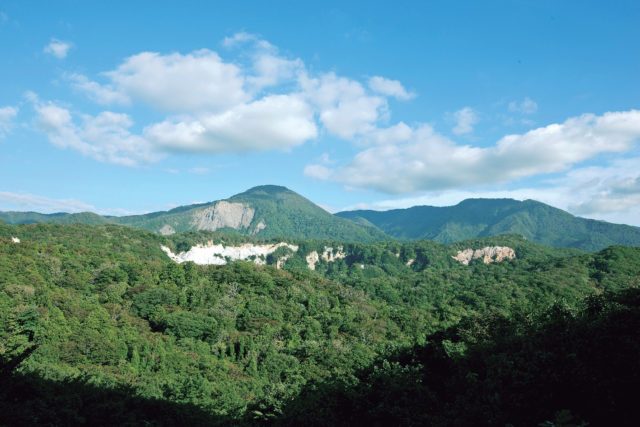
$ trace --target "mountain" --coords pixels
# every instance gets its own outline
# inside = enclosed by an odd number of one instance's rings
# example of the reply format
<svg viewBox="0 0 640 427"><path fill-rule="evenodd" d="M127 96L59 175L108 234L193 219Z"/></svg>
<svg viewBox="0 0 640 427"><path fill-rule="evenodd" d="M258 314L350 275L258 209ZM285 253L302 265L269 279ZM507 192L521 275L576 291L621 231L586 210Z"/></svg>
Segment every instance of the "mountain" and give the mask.
<svg viewBox="0 0 640 427"><path fill-rule="evenodd" d="M454 206L445 207L421 206L385 211L360 210L340 212L335 215L364 225L375 226L390 236L400 239L429 239L444 243L448 243L473 238L513 233L522 235L529 240L548 246L577 248L588 251L596 251L608 246L616 244L632 246L640 246L640 229L631 226L614 224L602 221L581 218L564 211L534 200L517 201L512 199L467 199Z"/></svg>
<svg viewBox="0 0 640 427"><path fill-rule="evenodd" d="M42 214L33 212L0 212L0 219L8 224L46 222L62 224L82 223L91 225L116 224L139 228L165 235L188 231L221 231L254 236L264 239L279 237L357 242L368 242L397 239L403 240L428 239L443 243L450 243L468 239L506 234L519 234L531 241L547 246L576 248L588 251L596 251L615 244L640 246L640 228L575 217L564 211L533 200L519 201L511 199L467 199L454 206L444 207L423 206L385 211L358 210L341 212L333 215L296 193L282 186L265 185L255 187L227 199L178 207L171 210L123 217L103 216L91 212Z"/></svg>
<svg viewBox="0 0 640 427"><path fill-rule="evenodd" d="M171 210L140 215L117 217L105 217L89 212L73 214L57 213L48 215L31 212L0 212L0 219L9 224L47 222L63 224L82 223L94 225L111 223L144 229L165 235L186 231L206 230L213 231L224 231L256 236L261 238L282 237L313 239L330 239L348 241L370 242L390 239L385 234L375 227L355 223L346 219L334 216L305 198L285 187L270 185L266 185L253 188L224 200L178 207Z"/></svg>

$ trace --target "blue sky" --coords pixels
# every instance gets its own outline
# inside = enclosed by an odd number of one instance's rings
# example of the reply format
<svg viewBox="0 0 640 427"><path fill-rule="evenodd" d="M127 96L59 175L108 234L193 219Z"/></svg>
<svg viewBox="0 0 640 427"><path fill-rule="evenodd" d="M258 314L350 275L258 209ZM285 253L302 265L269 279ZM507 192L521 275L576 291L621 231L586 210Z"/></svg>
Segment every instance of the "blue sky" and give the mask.
<svg viewBox="0 0 640 427"><path fill-rule="evenodd" d="M469 197L534 198L585 217L640 225L640 3L631 1L359 2L321 2L240 2L32 2L0 0L0 153L0 210L75 211L91 210L107 214L139 213L225 198L259 184L283 184L332 211L360 207L383 209L421 204L450 205Z"/></svg>

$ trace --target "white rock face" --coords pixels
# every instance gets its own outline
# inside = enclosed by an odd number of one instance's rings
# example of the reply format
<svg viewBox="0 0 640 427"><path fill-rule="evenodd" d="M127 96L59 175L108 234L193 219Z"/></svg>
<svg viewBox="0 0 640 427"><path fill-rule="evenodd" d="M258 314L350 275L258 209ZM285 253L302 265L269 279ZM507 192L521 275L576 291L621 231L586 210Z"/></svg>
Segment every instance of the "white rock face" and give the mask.
<svg viewBox="0 0 640 427"><path fill-rule="evenodd" d="M313 251L306 256L306 261L309 269L311 270L315 270L316 263L318 263L320 258L317 251Z"/></svg>
<svg viewBox="0 0 640 427"><path fill-rule="evenodd" d="M190 261L200 265L207 265L211 264L218 265L225 265L227 262L227 258L232 261L241 260L247 260L254 255L253 262L259 265L266 264L265 260L260 258L262 256L263 258L272 253L280 247L285 246L295 252L298 250L298 246L282 242L270 245L262 245L244 244L240 246L227 246L225 247L221 244L214 244L210 242L205 245L198 245L193 247L188 251L175 254L167 247L161 245L161 249L175 262L180 263Z"/></svg>
<svg viewBox="0 0 640 427"><path fill-rule="evenodd" d="M258 233L262 230L266 228L266 226L265 224L261 219L258 224L255 227L251 234L254 235Z"/></svg>
<svg viewBox="0 0 640 427"><path fill-rule="evenodd" d="M20 243L20 239L16 237L12 237L11 239L13 243Z"/></svg>
<svg viewBox="0 0 640 427"><path fill-rule="evenodd" d="M475 250L471 249L467 249L462 251L458 251L457 256L451 256L464 265L469 265L471 260L481 258L485 264L502 261L506 259L512 259L516 257L515 252L512 248L508 247L494 246Z"/></svg>
<svg viewBox="0 0 640 427"><path fill-rule="evenodd" d="M346 255L343 251L343 247L338 247L334 252L334 248L330 247L325 247L323 251L321 257L316 250L307 255L306 260L309 270L315 270L317 263L322 259L328 262L332 262L346 257Z"/></svg>
<svg viewBox="0 0 640 427"><path fill-rule="evenodd" d="M249 227L255 213L255 210L240 203L231 203L224 201L219 201L214 205L206 208L195 213L191 225L195 226L197 230L209 230L214 231L221 228L227 227L232 228L237 230Z"/></svg>
<svg viewBox="0 0 640 427"><path fill-rule="evenodd" d="M325 247L321 258L328 262L332 262L338 259L342 259L346 257L346 255L343 251L343 247L338 247L334 253L334 248L330 247Z"/></svg>
<svg viewBox="0 0 640 427"><path fill-rule="evenodd" d="M162 235L170 235L175 233L175 230L170 225L166 224L159 230L159 233Z"/></svg>

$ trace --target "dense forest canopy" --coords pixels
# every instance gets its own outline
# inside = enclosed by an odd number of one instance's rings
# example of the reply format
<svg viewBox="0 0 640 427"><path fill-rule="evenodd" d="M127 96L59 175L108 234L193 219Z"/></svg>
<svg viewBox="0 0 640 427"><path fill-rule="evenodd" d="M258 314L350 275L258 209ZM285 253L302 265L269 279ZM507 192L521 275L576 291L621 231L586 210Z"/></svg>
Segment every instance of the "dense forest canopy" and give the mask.
<svg viewBox="0 0 640 427"><path fill-rule="evenodd" d="M640 248L613 246L597 253L543 247L513 234L446 245L426 240L408 243L386 242L368 244L292 239L299 248L279 270L271 257L266 266L240 261L221 266L173 263L159 247L165 244L176 250L212 240L231 244L263 241L238 234L191 232L166 236L115 225L0 224L0 355L3 364L0 409L8 423L139 423L170 424L177 419L210 424L278 422L286 424L335 422L345 424L365 419L384 423L487 424L558 422L568 416L577 422L600 422L609 416L627 423L631 404L620 390L638 385L638 286L640 282ZM459 250L493 245L513 247L517 258L489 264L477 261L464 265L451 258ZM305 254L327 247L342 247L346 257L329 262L321 259L313 272L306 265ZM555 401L561 383L580 397ZM546 387L554 392L545 401L534 398ZM601 350L608 338L621 351ZM597 399L609 399L599 408L592 407Z"/></svg>

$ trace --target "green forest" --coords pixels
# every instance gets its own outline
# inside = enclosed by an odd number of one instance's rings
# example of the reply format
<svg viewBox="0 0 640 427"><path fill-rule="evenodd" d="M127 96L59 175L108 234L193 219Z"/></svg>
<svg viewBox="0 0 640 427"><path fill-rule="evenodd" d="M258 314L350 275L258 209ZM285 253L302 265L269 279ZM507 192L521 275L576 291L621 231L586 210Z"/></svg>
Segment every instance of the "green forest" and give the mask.
<svg viewBox="0 0 640 427"><path fill-rule="evenodd" d="M612 246L596 253L545 247L513 234L468 240L447 245L431 241L363 243L286 239L300 247L296 254L272 253L265 266L239 260L222 266L172 262L159 247L163 244L179 252L202 242L276 242L235 234L195 231L165 236L117 225L24 224L17 226L0 223L0 424L93 425L255 424L300 425L634 425L635 397L640 378L640 247ZM476 260L465 266L451 258L459 250L493 245L510 246L517 258L489 264ZM304 255L328 247L342 247L346 256L331 262L321 260L314 271L308 269ZM281 270L273 265L280 255L291 255Z"/></svg>

